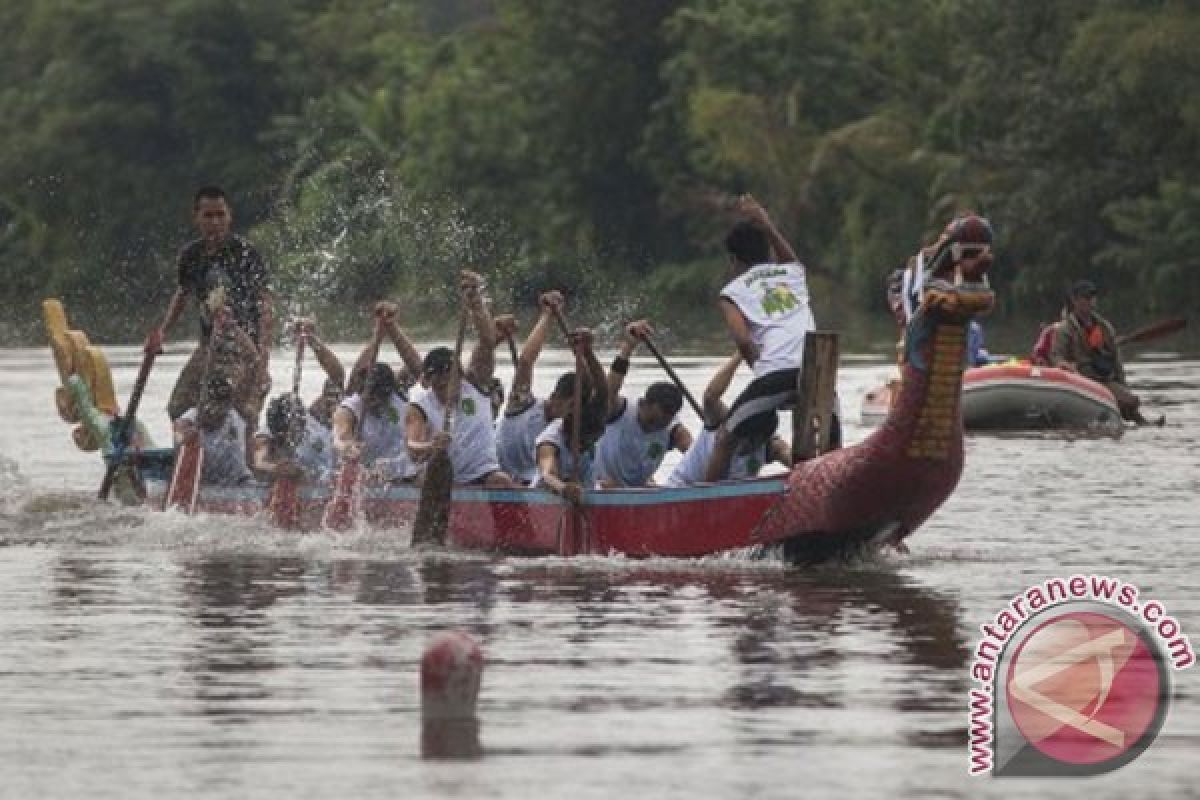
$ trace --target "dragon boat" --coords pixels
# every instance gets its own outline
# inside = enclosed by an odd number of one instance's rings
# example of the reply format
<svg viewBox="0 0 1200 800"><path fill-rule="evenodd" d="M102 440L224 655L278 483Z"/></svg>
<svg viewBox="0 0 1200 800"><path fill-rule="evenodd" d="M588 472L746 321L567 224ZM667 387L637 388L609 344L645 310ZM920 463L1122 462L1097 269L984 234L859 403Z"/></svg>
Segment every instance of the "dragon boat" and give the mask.
<svg viewBox="0 0 1200 800"><path fill-rule="evenodd" d="M964 464L960 404L966 324L976 314L988 311L994 299L984 277L990 262L964 271L962 261L939 256L923 277L919 308L907 325L902 382L884 425L859 444L818 454L784 475L679 488L660 487L587 491L577 507L541 489L454 488L445 543L454 547L536 555L619 554L634 557L695 557L750 548L777 553L791 563L807 563L900 543L940 506L956 486ZM126 501L161 507L168 487L174 451L154 448L141 427L123 448L116 445L113 431L123 430L108 369L101 353L78 331L67 331L65 314L57 300L45 302L45 319L63 384L55 402L65 421L78 424L73 437L80 448L101 450L108 462L119 465L118 494ZM356 500L362 520L374 526L408 526L416 514L420 489L405 485L367 485ZM272 489L266 484L255 484L231 488L201 487L194 509L215 514L259 515L271 521ZM300 487L289 525L301 530L317 529L333 490L327 485ZM950 243L991 238L986 222L972 216L944 233L946 256ZM97 391L104 396L104 405L96 404Z"/></svg>

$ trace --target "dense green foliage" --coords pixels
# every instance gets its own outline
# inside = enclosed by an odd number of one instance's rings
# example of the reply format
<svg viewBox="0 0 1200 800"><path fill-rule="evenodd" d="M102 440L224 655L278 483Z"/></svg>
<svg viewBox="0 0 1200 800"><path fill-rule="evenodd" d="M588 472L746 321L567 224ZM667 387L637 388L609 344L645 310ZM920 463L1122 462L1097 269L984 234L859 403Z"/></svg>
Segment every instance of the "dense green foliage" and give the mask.
<svg viewBox="0 0 1200 800"><path fill-rule="evenodd" d="M845 275L838 308L881 309L881 278L959 209L971 206L990 215L1001 237L995 281L1008 313L1050 314L1070 279L1089 274L1111 292L1108 303L1134 316L1185 311L1200 301L1197 257L1200 217L1200 9L1172 0L1066 0L1045 4L977 0L291 0L8 0L0 8L0 281L6 306L4 339L27 333L42 295L61 295L104 335L133 335L151 325L174 285L174 252L187 237L190 193L199 183L220 183L231 193L239 225L266 251L288 309L357 308L387 292L435 310L455 267L468 262L488 272L502 301L527 302L532 288L553 281L629 310L655 303L665 313L703 303L723 274L720 244L732 193L750 190L766 203L803 256Z"/></svg>

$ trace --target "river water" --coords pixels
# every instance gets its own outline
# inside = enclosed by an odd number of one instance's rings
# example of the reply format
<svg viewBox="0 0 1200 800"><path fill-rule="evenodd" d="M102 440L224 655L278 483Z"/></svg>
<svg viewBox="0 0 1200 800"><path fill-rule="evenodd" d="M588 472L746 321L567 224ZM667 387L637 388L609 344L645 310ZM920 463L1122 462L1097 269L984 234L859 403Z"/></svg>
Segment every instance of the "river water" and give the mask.
<svg viewBox="0 0 1200 800"><path fill-rule="evenodd" d="M1159 740L1134 763L1100 778L1019 780L967 777L967 674L981 626L1026 586L1075 573L1102 573L1133 583L1163 604L1200 645L1200 361L1165 356L1133 363L1132 382L1167 427L1132 431L1120 440L970 437L963 481L946 506L910 540L911 554L807 571L739 560L529 559L408 549L406 531L362 530L344 535L275 533L253 520L167 514L97 505L90 499L102 475L98 457L76 451L51 402L57 378L47 349L0 350L0 756L2 797L173 798L187 797L726 798L1001 796L1102 798L1196 796L1194 765L1200 746L1200 670L1177 672L1172 706ZM479 759L422 759L417 669L423 646L436 631L469 630L482 644L486 663L479 705ZM885 359L845 358L839 379L851 442L867 434L856 422L861 395L890 374ZM185 354L176 352L157 363L142 408L156 440L166 442L165 398ZM132 385L139 354L121 347L109 352L122 398ZM677 364L697 395L720 359L690 356ZM567 363L565 353L550 351L540 366L537 383L544 391ZM634 394L661 373L637 359L628 382ZM273 362L276 386L290 386L290 358L280 353ZM321 377L311 361L303 377L307 397L317 390Z"/></svg>

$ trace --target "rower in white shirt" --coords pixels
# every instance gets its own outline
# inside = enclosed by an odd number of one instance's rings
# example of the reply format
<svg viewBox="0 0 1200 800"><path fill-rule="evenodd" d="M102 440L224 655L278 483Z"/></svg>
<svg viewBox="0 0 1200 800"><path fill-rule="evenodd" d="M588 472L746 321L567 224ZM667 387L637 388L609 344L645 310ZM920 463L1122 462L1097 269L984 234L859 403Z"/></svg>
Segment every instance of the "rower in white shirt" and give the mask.
<svg viewBox="0 0 1200 800"><path fill-rule="evenodd" d="M721 292L720 307L727 326L742 358L751 366L756 377L736 399L723 426L724 434L718 437L706 480L718 481L739 439L764 439L764 432L776 429L778 409L795 402L806 333L815 328L807 284L806 267L798 261L794 250L774 225L766 210L750 195L742 195L737 209L745 216L728 234L725 241L732 278ZM840 420L834 415L833 446L840 446Z"/></svg>
<svg viewBox="0 0 1200 800"><path fill-rule="evenodd" d="M535 396L532 389L534 366L542 349L556 310L562 308L563 298L559 291L549 291L539 297L541 313L522 348L517 361L512 385L508 400L497 426L497 450L500 467L522 485L532 485L538 474L535 452L537 439L550 423L562 417L567 411L573 396L575 376L573 372L562 375L550 395L543 399Z"/></svg>
<svg viewBox="0 0 1200 800"><path fill-rule="evenodd" d="M512 488L517 485L499 466L490 398L479 387L490 387L494 369L495 327L480 290L481 278L476 273L464 270L460 276L460 284L479 339L466 369L458 367L461 379L457 396L452 396L455 351L445 347L435 348L427 353L422 365L421 381L425 391L417 396L408 410L405 425L408 451L415 463L426 463L436 448L445 447L452 463L455 484L478 484L491 488ZM448 403L457 404L453 427L448 435L441 433Z"/></svg>
<svg viewBox="0 0 1200 800"><path fill-rule="evenodd" d="M703 394L704 428L669 476L667 483L671 486L687 486L705 482L709 464L722 423L727 413L727 408L722 398L742 360L740 354L736 351L713 376ZM787 466L791 464L790 448L786 441L775 434L775 428L763 427L760 437L739 439L736 449L732 450L730 460L721 466L718 480L734 480L755 477L763 466L771 462L777 462Z"/></svg>
<svg viewBox="0 0 1200 800"><path fill-rule="evenodd" d="M572 440L576 427L573 404L574 384L572 380L572 401L563 417L553 421L538 435L536 442L538 476L534 486L540 486L576 504L582 502L584 491L593 488L596 482L594 470L596 443L604 432L608 397L605 374L592 349L593 338L590 329L577 329L571 336L572 347L587 368L579 387L580 393L579 442L577 448Z"/></svg>
<svg viewBox="0 0 1200 800"><path fill-rule="evenodd" d="M605 488L653 486L653 476L669 449L686 452L693 442L691 432L677 419L683 400L681 391L673 383L661 382L651 384L640 399L633 403L619 393L630 365L629 359L640 341L654 332L647 321L639 320L628 325L618 354L614 359L607 378L609 416L606 429L597 446L596 467L598 484Z"/></svg>
<svg viewBox="0 0 1200 800"><path fill-rule="evenodd" d="M205 384L199 406L189 409L173 423L176 445L191 437L200 437L204 455L200 481L202 485L235 486L251 481L252 475L248 465L246 424L240 413L234 410L234 387L224 375L216 374L209 377Z"/></svg>

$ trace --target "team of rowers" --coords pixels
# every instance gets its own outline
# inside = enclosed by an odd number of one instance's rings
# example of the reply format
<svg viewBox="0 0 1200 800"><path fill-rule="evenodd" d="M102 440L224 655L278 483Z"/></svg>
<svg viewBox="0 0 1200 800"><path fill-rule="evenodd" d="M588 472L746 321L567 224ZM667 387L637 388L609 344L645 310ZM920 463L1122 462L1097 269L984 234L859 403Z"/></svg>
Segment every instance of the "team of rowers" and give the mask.
<svg viewBox="0 0 1200 800"><path fill-rule="evenodd" d="M588 329L564 330L578 367L559 376L545 398L534 393L534 369L552 327L562 319L563 295L555 290L539 296L539 315L520 351L508 395L494 374L496 346L516 339L513 316L492 317L478 273L463 270L458 284L477 341L465 366L455 350L437 346L422 356L401 327L399 305L387 301L374 305L375 330L348 374L308 319L295 322L292 333L312 350L327 376L320 396L305 405L295 388L267 403L265 432L254 435L271 384L268 374L273 315L265 265L251 243L231 232L232 213L223 191L206 186L193 197L194 221L202 235L179 253L179 285L163 320L147 337L146 352L158 352L168 331L193 299L201 314L202 340L181 374L168 406L177 442L192 438L202 442L205 457L201 483L229 486L281 474L316 482L330 480L340 461L355 458L375 481L420 482L433 452L447 453L457 482L495 488L540 486L576 502L584 489L648 486L671 448L683 454L667 482L679 486L754 476L768 462L790 463L790 447L776 434L779 410L794 400L805 334L814 328L804 267L761 205L748 195L737 201L742 218L725 237L731 278L721 293L720 308L737 349L711 379L704 393L702 430L697 436L678 420L684 393L672 382L653 383L635 400L621 392L634 350L654 331L645 319L629 323L617 354L606 372L595 356L593 335ZM729 407L722 398L743 361L756 377ZM389 340L402 362L394 369L380 354ZM443 420L452 408L453 424L444 431Z"/></svg>

